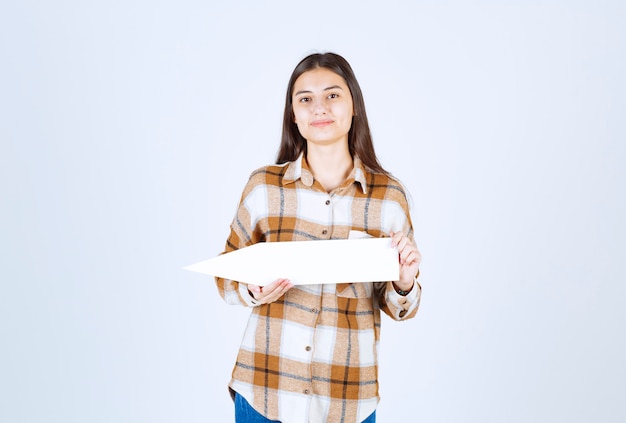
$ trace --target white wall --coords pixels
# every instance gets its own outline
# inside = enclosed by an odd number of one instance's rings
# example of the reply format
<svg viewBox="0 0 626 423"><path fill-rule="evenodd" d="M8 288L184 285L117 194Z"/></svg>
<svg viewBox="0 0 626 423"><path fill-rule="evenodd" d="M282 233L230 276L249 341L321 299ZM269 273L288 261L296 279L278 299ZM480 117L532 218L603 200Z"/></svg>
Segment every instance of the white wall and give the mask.
<svg viewBox="0 0 626 423"><path fill-rule="evenodd" d="M620 422L626 420L626 340L624 336L625 144L626 5L618 1L406 1L235 2L71 1L23 1L0 5L0 184L2 203L0 210L0 420L8 422L231 422L232 408L226 387L248 310L224 305L211 280L181 268L221 252L242 187L250 171L273 160L278 147L284 92L291 69L311 51L337 51L351 62L364 92L377 150L383 164L404 181L414 196L414 223L422 256L423 302L418 318L400 325L386 318L383 324L379 421L468 422Z"/></svg>

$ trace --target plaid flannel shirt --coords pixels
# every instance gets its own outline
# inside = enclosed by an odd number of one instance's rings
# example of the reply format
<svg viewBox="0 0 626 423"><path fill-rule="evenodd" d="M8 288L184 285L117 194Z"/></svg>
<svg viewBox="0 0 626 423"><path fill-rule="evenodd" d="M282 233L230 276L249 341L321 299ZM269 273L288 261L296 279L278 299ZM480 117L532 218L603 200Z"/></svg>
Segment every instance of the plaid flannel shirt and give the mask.
<svg viewBox="0 0 626 423"><path fill-rule="evenodd" d="M407 320L416 314L422 289L417 282L407 296L401 296L395 291L391 282L330 284L295 286L276 302L260 305L250 296L245 283L216 277L218 292L227 303L253 307L247 325L229 385L230 389L239 393L260 413L270 419L286 423L361 422L375 410L378 403L378 346L380 330L380 310L395 320ZM368 171L356 156L352 172L343 184L328 194L314 178L302 154L296 161L281 165L266 166L253 172L244 190L225 248L228 252L260 242L273 242L348 238L353 230L375 237L388 236L390 232L401 231L413 239L407 196L401 183L388 176ZM325 265L311 257L312 266Z"/></svg>

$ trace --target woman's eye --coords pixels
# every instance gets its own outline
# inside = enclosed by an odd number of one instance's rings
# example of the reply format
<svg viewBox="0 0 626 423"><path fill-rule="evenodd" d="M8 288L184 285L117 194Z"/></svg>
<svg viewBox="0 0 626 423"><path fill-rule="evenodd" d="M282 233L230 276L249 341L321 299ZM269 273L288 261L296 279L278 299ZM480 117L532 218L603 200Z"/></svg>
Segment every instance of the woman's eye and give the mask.
<svg viewBox="0 0 626 423"><path fill-rule="evenodd" d="M308 97L303 97L298 100L298 101L302 103L306 103L310 101L310 98Z"/></svg>
<svg viewBox="0 0 626 423"><path fill-rule="evenodd" d="M330 93L332 94L329 94L328 98L333 99L334 99L339 97L339 95L335 93Z"/></svg>

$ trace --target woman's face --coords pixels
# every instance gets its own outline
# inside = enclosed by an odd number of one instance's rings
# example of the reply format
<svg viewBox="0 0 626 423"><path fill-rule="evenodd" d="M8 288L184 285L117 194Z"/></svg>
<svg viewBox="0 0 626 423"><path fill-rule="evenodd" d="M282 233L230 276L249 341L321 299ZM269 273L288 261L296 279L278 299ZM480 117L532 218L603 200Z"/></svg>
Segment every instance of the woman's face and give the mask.
<svg viewBox="0 0 626 423"><path fill-rule="evenodd" d="M297 78L294 85L292 99L294 119L300 133L309 144L328 145L339 143L348 143L348 136L354 113L351 93L343 78L330 70L325 68L317 68L304 73Z"/></svg>

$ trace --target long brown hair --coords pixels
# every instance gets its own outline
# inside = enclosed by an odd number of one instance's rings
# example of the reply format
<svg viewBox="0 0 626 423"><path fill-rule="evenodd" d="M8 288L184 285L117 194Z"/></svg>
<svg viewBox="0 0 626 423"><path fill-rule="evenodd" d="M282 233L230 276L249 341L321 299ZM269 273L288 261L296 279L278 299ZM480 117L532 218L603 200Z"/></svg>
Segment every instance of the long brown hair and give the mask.
<svg viewBox="0 0 626 423"><path fill-rule="evenodd" d="M328 52L311 54L300 61L294 70L289 81L286 96L281 142L276 162L278 164L296 160L301 152L307 153L307 143L300 133L294 120L292 103L293 87L299 76L308 71L318 68L325 68L335 73L343 78L351 93L353 103L354 115L348 138L349 151L352 157L356 156L360 158L364 165L374 172L389 174L379 162L376 156L366 113L364 101L361 89L350 65L343 57L334 53Z"/></svg>

